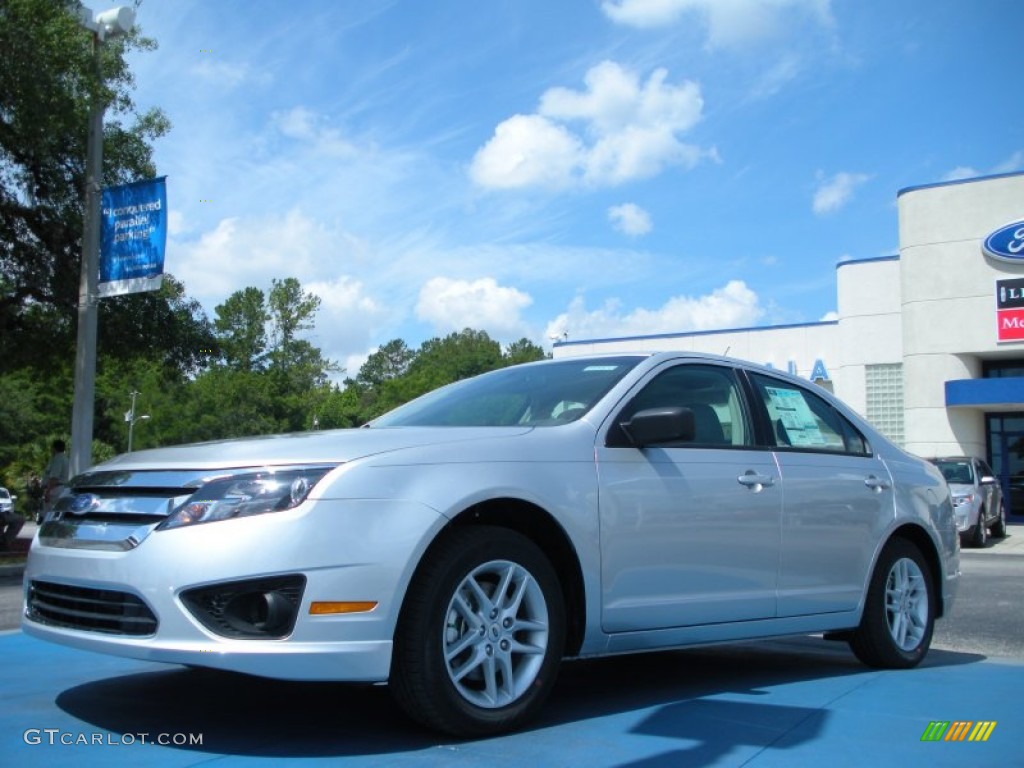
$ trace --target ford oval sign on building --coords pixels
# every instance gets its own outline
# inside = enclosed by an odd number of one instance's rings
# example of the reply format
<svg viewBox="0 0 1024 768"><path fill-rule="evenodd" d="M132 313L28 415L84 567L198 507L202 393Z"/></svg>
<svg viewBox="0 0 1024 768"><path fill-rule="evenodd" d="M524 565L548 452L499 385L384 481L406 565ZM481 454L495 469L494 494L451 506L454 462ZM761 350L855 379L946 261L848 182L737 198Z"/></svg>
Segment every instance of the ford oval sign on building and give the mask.
<svg viewBox="0 0 1024 768"><path fill-rule="evenodd" d="M986 255L998 260L1014 263L1024 263L1024 219L1004 226L988 235L983 242L983 250Z"/></svg>

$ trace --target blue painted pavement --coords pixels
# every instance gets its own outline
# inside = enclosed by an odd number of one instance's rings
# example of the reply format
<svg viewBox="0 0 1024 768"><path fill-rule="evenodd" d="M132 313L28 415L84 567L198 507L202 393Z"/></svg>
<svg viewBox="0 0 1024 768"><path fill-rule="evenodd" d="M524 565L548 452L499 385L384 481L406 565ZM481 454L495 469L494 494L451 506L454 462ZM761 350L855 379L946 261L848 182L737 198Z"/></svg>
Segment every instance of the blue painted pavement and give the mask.
<svg viewBox="0 0 1024 768"><path fill-rule="evenodd" d="M1024 766L1024 662L933 649L920 669L880 672L862 667L843 645L812 637L567 663L548 706L528 730L499 738L465 742L452 741L411 724L393 704L385 687L282 682L119 659L50 645L16 632L0 633L3 682L0 700L0 764L14 766L139 766L244 766L294 765L502 767L576 766L649 768L695 766L900 766ZM996 726L986 742L921 742L931 721L996 721Z"/></svg>

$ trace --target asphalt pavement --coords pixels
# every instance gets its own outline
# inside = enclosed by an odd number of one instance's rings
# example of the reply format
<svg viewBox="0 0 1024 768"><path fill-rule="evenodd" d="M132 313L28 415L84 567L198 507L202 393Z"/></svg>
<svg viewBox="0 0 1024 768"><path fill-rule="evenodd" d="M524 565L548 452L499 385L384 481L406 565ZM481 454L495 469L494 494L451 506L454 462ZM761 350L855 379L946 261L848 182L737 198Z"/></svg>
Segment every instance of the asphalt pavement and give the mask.
<svg viewBox="0 0 1024 768"><path fill-rule="evenodd" d="M341 763L354 766L633 766L830 766L1024 766L1024 754L1017 739L1024 726L1024 660L933 648L920 668L904 671L876 671L860 665L845 646L812 636L567 663L547 707L528 730L502 737L468 742L451 741L411 724L392 703L385 687L318 683L287 683L115 658L59 647L13 631L0 634L0 653L5 669L0 711L0 751L4 764L53 766L82 764L171 766ZM981 551L987 555L1024 554L1024 526L1014 525L1010 536Z"/></svg>

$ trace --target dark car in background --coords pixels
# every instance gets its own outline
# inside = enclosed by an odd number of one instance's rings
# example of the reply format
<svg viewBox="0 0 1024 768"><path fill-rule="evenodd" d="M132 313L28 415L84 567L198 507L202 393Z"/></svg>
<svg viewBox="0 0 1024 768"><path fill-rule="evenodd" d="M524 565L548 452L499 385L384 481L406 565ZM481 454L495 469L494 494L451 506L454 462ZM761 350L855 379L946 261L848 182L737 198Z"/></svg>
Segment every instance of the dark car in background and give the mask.
<svg viewBox="0 0 1024 768"><path fill-rule="evenodd" d="M1002 489L993 472L986 462L976 457L956 456L929 459L939 467L951 489L957 526L964 544L984 548L990 534L996 538L1003 538L1006 534L1006 513Z"/></svg>

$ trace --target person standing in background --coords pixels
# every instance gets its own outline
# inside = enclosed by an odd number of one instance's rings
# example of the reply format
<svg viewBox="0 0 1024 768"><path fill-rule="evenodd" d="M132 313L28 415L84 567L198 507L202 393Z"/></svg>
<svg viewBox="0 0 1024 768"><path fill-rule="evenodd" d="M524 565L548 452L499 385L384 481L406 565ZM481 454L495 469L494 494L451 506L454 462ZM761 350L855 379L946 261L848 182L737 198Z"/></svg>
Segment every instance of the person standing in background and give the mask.
<svg viewBox="0 0 1024 768"><path fill-rule="evenodd" d="M52 456L44 472L42 481L43 487L43 494L44 510L48 510L52 505L69 479L69 462L65 453L66 445L62 439L55 439L52 444Z"/></svg>

